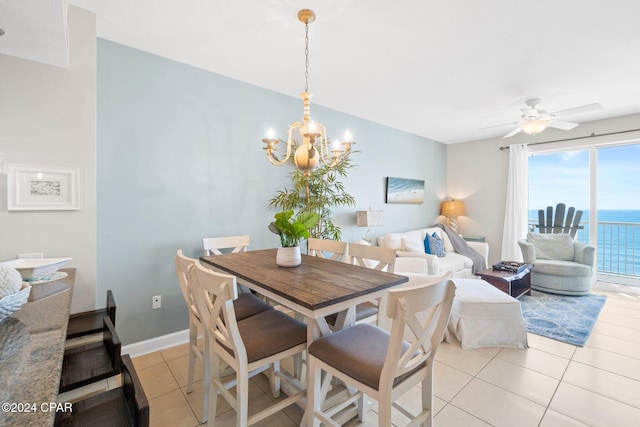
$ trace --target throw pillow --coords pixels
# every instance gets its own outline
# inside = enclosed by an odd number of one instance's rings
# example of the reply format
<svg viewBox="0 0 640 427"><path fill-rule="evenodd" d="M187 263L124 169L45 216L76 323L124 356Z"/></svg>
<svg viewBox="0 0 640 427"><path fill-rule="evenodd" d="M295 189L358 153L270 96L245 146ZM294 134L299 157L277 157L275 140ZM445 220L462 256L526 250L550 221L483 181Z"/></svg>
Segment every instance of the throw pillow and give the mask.
<svg viewBox="0 0 640 427"><path fill-rule="evenodd" d="M444 246L444 242L435 232L431 235L427 234L424 241L424 245L425 253L435 255L439 257L445 257Z"/></svg>
<svg viewBox="0 0 640 427"><path fill-rule="evenodd" d="M529 232L527 235L527 241L535 246L536 258L543 259L548 259L574 261L575 257L574 242L573 238L568 234L544 234Z"/></svg>

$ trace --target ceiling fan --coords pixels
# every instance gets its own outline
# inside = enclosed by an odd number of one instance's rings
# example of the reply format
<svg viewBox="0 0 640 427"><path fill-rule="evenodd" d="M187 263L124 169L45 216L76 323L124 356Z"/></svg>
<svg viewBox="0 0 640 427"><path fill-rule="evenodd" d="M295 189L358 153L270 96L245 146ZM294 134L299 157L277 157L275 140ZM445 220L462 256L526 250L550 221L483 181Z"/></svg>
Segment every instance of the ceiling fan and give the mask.
<svg viewBox="0 0 640 427"><path fill-rule="evenodd" d="M594 103L550 113L537 107L541 99L531 99L526 101L527 108L521 109L522 115L520 121L489 127L490 128L511 125L516 125L518 126L503 137L506 138L513 136L522 131L530 135L535 135L543 131L548 127L564 130L571 130L579 124L565 121L557 120L556 117L562 117L601 109L603 107L598 103Z"/></svg>

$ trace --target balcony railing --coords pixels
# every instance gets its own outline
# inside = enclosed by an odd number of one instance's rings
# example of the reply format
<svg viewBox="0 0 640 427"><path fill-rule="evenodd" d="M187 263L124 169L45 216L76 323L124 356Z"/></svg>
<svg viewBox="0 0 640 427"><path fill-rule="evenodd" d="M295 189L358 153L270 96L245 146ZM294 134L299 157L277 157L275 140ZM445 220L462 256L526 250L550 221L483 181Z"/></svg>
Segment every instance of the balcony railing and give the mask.
<svg viewBox="0 0 640 427"><path fill-rule="evenodd" d="M597 226L598 232L597 255L597 272L610 275L632 276L629 278L640 279L640 223L610 222L603 222L599 221ZM579 223L585 227L577 232L576 239L582 242L589 242L589 221ZM535 231L537 222L533 220L529 220L530 229Z"/></svg>

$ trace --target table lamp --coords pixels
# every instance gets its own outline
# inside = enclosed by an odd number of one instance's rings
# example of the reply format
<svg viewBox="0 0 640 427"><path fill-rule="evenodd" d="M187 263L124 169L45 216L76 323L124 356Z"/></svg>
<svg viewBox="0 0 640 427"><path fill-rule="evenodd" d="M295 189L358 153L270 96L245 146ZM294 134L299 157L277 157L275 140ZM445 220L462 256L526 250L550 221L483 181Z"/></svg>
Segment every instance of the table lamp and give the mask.
<svg viewBox="0 0 640 427"><path fill-rule="evenodd" d="M443 202L442 207L441 214L447 217L449 223L449 227L457 233L457 217L460 216L466 215L466 212L463 201L456 201L452 200Z"/></svg>
<svg viewBox="0 0 640 427"><path fill-rule="evenodd" d="M367 238L367 236L371 226L383 226L383 210L373 210L369 209L368 211L356 211L356 221L358 227L368 227L363 240L369 241Z"/></svg>

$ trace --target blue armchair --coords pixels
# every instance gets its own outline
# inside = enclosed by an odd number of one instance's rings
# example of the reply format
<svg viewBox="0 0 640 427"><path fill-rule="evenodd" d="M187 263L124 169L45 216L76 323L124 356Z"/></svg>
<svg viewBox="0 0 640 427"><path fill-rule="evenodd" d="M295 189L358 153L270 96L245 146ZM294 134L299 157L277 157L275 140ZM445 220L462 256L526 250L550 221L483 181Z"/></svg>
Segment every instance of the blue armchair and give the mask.
<svg viewBox="0 0 640 427"><path fill-rule="evenodd" d="M595 248L575 240L568 234L542 234L529 232L526 240L520 240L519 243L525 263L533 264L534 266L531 271L531 288L546 292L565 295L584 295L589 293L593 282L595 252Z"/></svg>

